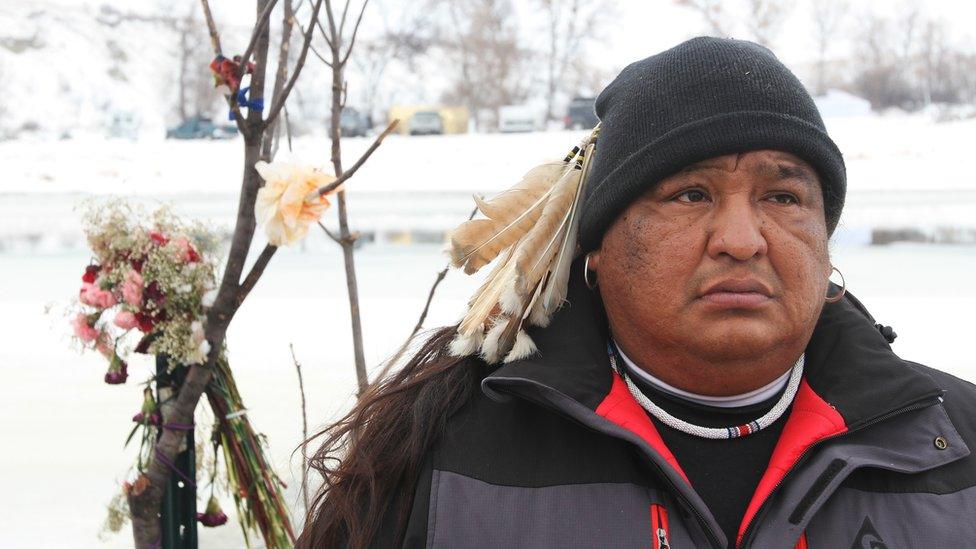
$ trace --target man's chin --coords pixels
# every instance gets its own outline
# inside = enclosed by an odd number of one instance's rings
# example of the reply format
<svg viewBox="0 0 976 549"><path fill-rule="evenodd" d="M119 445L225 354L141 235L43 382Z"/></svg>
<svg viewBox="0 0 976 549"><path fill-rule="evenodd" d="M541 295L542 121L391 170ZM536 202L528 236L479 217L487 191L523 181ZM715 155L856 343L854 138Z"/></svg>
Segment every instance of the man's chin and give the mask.
<svg viewBox="0 0 976 549"><path fill-rule="evenodd" d="M767 322L755 319L730 319L696 330L695 335L696 346L701 350L696 354L720 361L738 360L761 357L778 347L787 339L785 335Z"/></svg>

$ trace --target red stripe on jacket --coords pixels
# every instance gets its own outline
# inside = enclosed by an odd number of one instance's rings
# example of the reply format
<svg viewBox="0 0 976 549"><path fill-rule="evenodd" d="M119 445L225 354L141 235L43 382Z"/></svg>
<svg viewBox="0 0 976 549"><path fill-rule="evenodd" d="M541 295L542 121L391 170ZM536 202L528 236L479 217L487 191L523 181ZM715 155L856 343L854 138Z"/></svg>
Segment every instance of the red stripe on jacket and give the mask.
<svg viewBox="0 0 976 549"><path fill-rule="evenodd" d="M741 523L737 538L737 545L741 543L745 531L763 503L790 469L810 446L819 440L848 431L843 418L834 408L813 391L803 378L793 404L792 410L774 449L768 465L755 491Z"/></svg>
<svg viewBox="0 0 976 549"><path fill-rule="evenodd" d="M664 459L690 486L690 482L671 451L665 444L660 434L645 411L633 397L622 378L614 371L611 390L595 410L597 414L634 433L647 443L664 458Z"/></svg>

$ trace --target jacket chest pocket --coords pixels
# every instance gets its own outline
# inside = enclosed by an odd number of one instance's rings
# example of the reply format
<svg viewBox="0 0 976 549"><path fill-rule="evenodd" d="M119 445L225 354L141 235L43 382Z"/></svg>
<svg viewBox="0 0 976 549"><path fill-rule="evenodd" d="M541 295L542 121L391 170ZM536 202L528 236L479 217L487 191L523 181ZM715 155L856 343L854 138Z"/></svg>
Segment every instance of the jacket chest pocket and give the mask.
<svg viewBox="0 0 976 549"><path fill-rule="evenodd" d="M616 483L572 484L540 487L506 486L493 484L452 472L434 470L432 479L428 523L427 548L479 548L486 547L527 548L642 548L667 549L690 547L684 527L658 492L636 484Z"/></svg>

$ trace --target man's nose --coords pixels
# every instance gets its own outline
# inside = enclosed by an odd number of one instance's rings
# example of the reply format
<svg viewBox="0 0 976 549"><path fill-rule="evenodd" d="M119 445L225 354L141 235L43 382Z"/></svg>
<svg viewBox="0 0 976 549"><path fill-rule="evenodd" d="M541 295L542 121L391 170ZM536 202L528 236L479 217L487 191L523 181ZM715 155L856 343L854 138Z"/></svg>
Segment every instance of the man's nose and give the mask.
<svg viewBox="0 0 976 549"><path fill-rule="evenodd" d="M767 241L762 232L763 221L760 216L749 200L743 200L744 197L737 197L716 205L708 230L707 252L711 258L717 259L724 254L741 261L764 256L767 252Z"/></svg>

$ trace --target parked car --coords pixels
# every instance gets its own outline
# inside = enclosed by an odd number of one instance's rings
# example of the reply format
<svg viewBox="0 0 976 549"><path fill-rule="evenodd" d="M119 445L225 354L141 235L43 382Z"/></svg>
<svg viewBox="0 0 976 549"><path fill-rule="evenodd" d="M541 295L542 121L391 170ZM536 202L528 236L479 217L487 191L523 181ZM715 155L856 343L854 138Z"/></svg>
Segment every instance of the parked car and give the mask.
<svg viewBox="0 0 976 549"><path fill-rule="evenodd" d="M342 136L347 137L357 137L366 136L368 131L372 128L369 117L353 108L344 108L340 115L340 131Z"/></svg>
<svg viewBox="0 0 976 549"><path fill-rule="evenodd" d="M523 132L530 132L538 130L541 125L540 114L538 110L528 105L510 105L499 108L499 131L504 133Z"/></svg>
<svg viewBox="0 0 976 549"><path fill-rule="evenodd" d="M237 127L231 124L219 125L213 123L210 119L203 117L193 117L174 127L167 129L166 136L169 139L229 139L235 137L238 133Z"/></svg>
<svg viewBox="0 0 976 549"><path fill-rule="evenodd" d="M435 111L419 111L412 115L409 122L409 131L410 135L422 135L443 134L443 121L439 113Z"/></svg>
<svg viewBox="0 0 976 549"><path fill-rule="evenodd" d="M564 124L566 129L579 130L593 128L598 122L594 107L595 99L591 97L576 97L571 102L567 109L567 113L564 119Z"/></svg>

